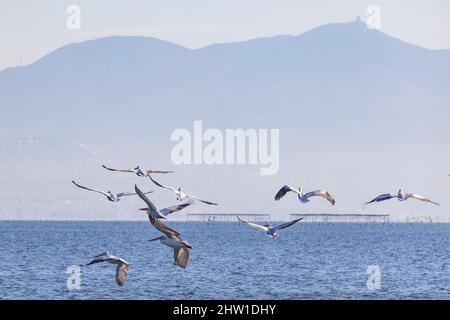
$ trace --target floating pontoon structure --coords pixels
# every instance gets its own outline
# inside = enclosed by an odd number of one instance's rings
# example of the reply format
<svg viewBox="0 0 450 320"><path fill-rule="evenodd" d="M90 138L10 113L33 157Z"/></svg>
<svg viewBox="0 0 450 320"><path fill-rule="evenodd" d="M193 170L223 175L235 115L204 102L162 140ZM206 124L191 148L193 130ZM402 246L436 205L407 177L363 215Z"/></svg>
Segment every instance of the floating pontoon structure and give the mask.
<svg viewBox="0 0 450 320"><path fill-rule="evenodd" d="M294 218L302 217L305 219L301 222L358 222L362 223L367 222L390 222L390 215L386 214L300 214L294 213L289 215Z"/></svg>
<svg viewBox="0 0 450 320"><path fill-rule="evenodd" d="M224 222L237 221L237 216L244 218L248 221L256 222L259 221L270 221L272 215L268 214L211 214L198 214L192 213L187 215L187 221L196 221L215 222L219 221Z"/></svg>

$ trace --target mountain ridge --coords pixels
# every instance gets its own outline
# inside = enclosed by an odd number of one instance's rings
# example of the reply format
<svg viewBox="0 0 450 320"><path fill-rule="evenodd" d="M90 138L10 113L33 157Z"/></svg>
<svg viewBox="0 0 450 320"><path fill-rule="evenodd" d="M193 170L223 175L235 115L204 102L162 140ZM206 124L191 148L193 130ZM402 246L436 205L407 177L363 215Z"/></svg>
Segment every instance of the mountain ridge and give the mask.
<svg viewBox="0 0 450 320"><path fill-rule="evenodd" d="M127 176L112 176L99 170L100 160L122 167L137 165L175 169L176 175L165 177L163 183L179 185L220 203L219 212L236 212L235 203L249 211L291 212L299 204L289 201L273 203L273 188L288 183L330 189L339 199L336 211L355 212L354 198L366 200L367 196L403 187L439 200L445 198L450 151L448 147L450 111L450 50L432 50L409 44L375 30L369 30L362 22L354 23L325 25L298 36L279 36L191 49L162 40L121 36L104 38L65 47L32 65L0 72L0 143L24 137L36 137L41 143L32 146L10 143L11 155L29 155L19 159L0 159L0 175L9 195L24 194L15 172L21 171L22 183L28 176L25 171L39 163L38 174L50 185L55 198L72 199L70 176L100 186L110 186L113 179L120 179L129 190ZM280 129L280 172L275 176L260 178L258 167L220 166L184 166L172 168L170 154L173 143L170 139L172 131L179 128L192 130L194 120L202 120L205 128L225 129L230 128ZM79 156L79 147L49 142L56 137L64 141L83 141L83 145L107 147L108 155L95 157ZM403 209L415 214L424 212L447 214L444 202L441 208L431 208L410 204L379 206L380 210L401 214ZM27 183L26 192L32 192L33 199L47 197L44 184L36 179ZM310 213L329 209L319 201L307 205ZM23 211L5 202L5 214ZM65 173L66 180L58 179L52 166ZM53 204L49 210L57 211L59 204ZM47 206L43 203L39 211L45 213ZM430 179L444 174L443 179Z"/></svg>

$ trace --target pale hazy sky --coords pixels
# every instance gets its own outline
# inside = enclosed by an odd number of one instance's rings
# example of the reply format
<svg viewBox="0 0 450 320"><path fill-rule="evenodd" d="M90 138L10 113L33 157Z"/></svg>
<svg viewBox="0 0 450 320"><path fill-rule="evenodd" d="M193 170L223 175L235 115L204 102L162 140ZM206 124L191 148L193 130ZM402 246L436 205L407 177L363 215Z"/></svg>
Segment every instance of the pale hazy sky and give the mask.
<svg viewBox="0 0 450 320"><path fill-rule="evenodd" d="M252 38L282 34L300 34L314 27L331 22L343 22L355 19L356 15L366 16L366 10L369 5L378 5L381 10L381 28L383 32L421 46L436 49L450 48L450 1L446 0L421 1L417 0L378 1L354 0L335 1L327 0L306 1L294 0L248 0L244 1L232 0L171 0L167 1L145 0L113 1L99 0L94 1L82 0L63 1L49 0L32 1L26 0L0 0L0 70L12 66L29 63L63 45L109 35L140 35L156 37L174 42L192 48L201 47L212 43L238 41ZM67 30L66 25L67 14L66 10L69 5L78 5L81 9L81 30Z"/></svg>

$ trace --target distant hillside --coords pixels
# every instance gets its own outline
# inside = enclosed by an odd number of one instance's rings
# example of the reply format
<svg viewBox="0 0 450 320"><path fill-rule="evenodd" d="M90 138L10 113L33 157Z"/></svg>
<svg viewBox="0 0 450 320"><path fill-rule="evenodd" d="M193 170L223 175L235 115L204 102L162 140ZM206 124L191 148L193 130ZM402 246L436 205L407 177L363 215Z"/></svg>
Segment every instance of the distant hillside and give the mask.
<svg viewBox="0 0 450 320"><path fill-rule="evenodd" d="M300 183L314 187L331 186L342 191L341 211L359 210L361 202L380 191L388 192L403 186L437 197L446 195L448 181L443 179L441 189L433 188L436 182L430 177L450 173L450 151L447 144L450 139L450 50L429 50L403 42L376 30L370 30L361 22L325 25L298 36L278 36L235 43L217 44L194 50L154 38L117 36L68 45L49 54L30 65L8 69L0 73L0 139L8 142L30 137L44 140L82 141L90 145L100 145L111 150L117 165L137 162L129 155L145 155L146 163L156 162L170 167L170 132L179 127L191 129L194 120L203 120L206 127L229 128L280 128L282 169L279 176L265 178L264 182L253 188L255 181L261 181L256 169L250 173L241 168L225 167L182 167L178 169L187 175L196 173L199 193L203 190L202 183L208 183L225 189L221 195L212 189L205 192L214 200L226 195L225 204L219 210L238 211L231 205L237 201L246 206L242 210L282 210L298 207L294 200L273 204L272 191L281 183ZM396 213L406 208L412 212L446 212L444 204L440 209L393 204ZM0 158L0 173L9 184L15 178ZM78 163L73 175L80 175L86 166L99 166L83 158ZM322 211L324 207L321 202L300 208ZM221 179L213 182L203 176L207 170ZM236 183L249 190L249 194L238 193L233 187ZM14 163L21 168L27 162L19 156ZM58 151L62 159L71 157L70 153Z"/></svg>

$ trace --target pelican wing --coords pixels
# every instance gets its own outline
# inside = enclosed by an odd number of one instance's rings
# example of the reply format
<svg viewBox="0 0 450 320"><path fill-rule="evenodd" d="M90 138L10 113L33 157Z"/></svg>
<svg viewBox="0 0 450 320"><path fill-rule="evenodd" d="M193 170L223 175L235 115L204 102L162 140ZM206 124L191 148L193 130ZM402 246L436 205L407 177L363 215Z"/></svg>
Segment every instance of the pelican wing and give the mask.
<svg viewBox="0 0 450 320"><path fill-rule="evenodd" d="M152 173L163 174L172 173L175 171L170 171L154 170L147 170L147 173L151 174Z"/></svg>
<svg viewBox="0 0 450 320"><path fill-rule="evenodd" d="M91 265L93 264L105 262L113 260L113 256L109 255L109 253L107 252L105 252L98 255L94 256L94 259L86 265Z"/></svg>
<svg viewBox="0 0 450 320"><path fill-rule="evenodd" d="M301 218L294 220L274 227L272 228L275 230L279 230L284 229L288 227L293 225L299 221L303 219L304 218Z"/></svg>
<svg viewBox="0 0 450 320"><path fill-rule="evenodd" d="M160 220L153 217L149 216L149 219L151 223L156 229L164 234L169 238L174 239L181 241L182 241L181 236L178 232L170 228L161 222Z"/></svg>
<svg viewBox="0 0 450 320"><path fill-rule="evenodd" d="M149 177L153 183L162 188L165 188L171 190L175 192L178 191L174 188L169 186L163 185L156 181L150 176L152 175L149 175Z"/></svg>
<svg viewBox="0 0 450 320"><path fill-rule="evenodd" d="M85 265L90 265L103 262L107 261L107 259L103 257L99 257L95 258L90 262L87 264Z"/></svg>
<svg viewBox="0 0 450 320"><path fill-rule="evenodd" d="M138 196L147 204L150 209L156 211L154 212L158 212L157 208L155 206L145 195L137 186L136 184L135 186L135 190Z"/></svg>
<svg viewBox="0 0 450 320"><path fill-rule="evenodd" d="M182 267L180 268L184 268L187 266L189 258L189 251L188 249L183 247L184 248L175 248L174 251L174 260L176 265Z"/></svg>
<svg viewBox="0 0 450 320"><path fill-rule="evenodd" d="M109 195L105 192L100 190L96 190L91 188L85 187L78 184L74 181L72 179L72 183L78 187L86 190L95 192L100 193L106 196L107 196Z"/></svg>
<svg viewBox="0 0 450 320"><path fill-rule="evenodd" d="M369 201L364 204L365 205L372 203L377 202L388 200L393 198L397 196L396 195L389 193L385 194L382 194Z"/></svg>
<svg viewBox="0 0 450 320"><path fill-rule="evenodd" d="M299 191L288 185L284 185L277 193L275 196L275 200L280 200L286 193L291 191L296 193L299 194Z"/></svg>
<svg viewBox="0 0 450 320"><path fill-rule="evenodd" d="M204 200L201 199L195 196L189 195L187 196L190 198L195 199L199 201L209 205L213 205L217 206L219 204L211 202Z"/></svg>
<svg viewBox="0 0 450 320"><path fill-rule="evenodd" d="M425 202L434 204L439 206L440 204L424 197L420 195L412 193L408 193L405 195L407 198L411 198Z"/></svg>
<svg viewBox="0 0 450 320"><path fill-rule="evenodd" d="M179 205L176 205L162 209L160 211L162 215L166 216L170 214L181 210L188 206L192 205L195 202L191 200L187 202Z"/></svg>
<svg viewBox="0 0 450 320"><path fill-rule="evenodd" d="M115 195L118 197L118 198L126 196L130 196L137 195L137 193L119 193ZM150 194L154 192L152 189L151 191L145 192L143 192L144 196L146 194Z"/></svg>
<svg viewBox="0 0 450 320"><path fill-rule="evenodd" d="M323 198L327 200L333 205L335 204L335 200L331 194L328 191L324 190L317 190L305 194L304 197L305 198L313 197L314 196L318 196Z"/></svg>
<svg viewBox="0 0 450 320"><path fill-rule="evenodd" d="M98 255L94 256L94 258L97 258L103 256L109 256L109 252L107 251L104 252Z"/></svg>
<svg viewBox="0 0 450 320"><path fill-rule="evenodd" d="M116 270L115 280L118 285L122 286L125 282L127 278L128 274L128 264L125 262L120 260L117 265Z"/></svg>
<svg viewBox="0 0 450 320"><path fill-rule="evenodd" d="M102 167L110 171L123 172L134 173L134 171L130 169L116 169L108 167L104 165L102 165Z"/></svg>
<svg viewBox="0 0 450 320"><path fill-rule="evenodd" d="M239 216L237 217L239 221L245 223L254 228L257 229L264 231L268 232L269 228L255 223L245 221L239 218Z"/></svg>

